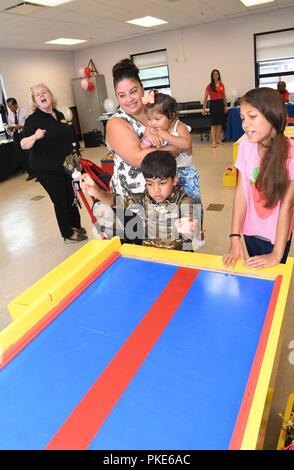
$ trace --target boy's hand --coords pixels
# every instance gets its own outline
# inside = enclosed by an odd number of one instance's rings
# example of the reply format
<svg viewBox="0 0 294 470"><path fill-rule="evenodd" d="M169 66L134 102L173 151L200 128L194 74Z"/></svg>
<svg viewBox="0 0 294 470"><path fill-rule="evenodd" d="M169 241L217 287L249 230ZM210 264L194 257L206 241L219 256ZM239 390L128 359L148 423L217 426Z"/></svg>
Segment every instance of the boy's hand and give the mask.
<svg viewBox="0 0 294 470"><path fill-rule="evenodd" d="M97 186L93 179L86 173L84 174L82 174L80 178L80 186L83 192L85 192L91 196L95 198L98 198L98 195Z"/></svg>
<svg viewBox="0 0 294 470"><path fill-rule="evenodd" d="M196 230L197 224L197 220L193 219L192 220L188 217L182 217L181 219L177 219L175 222L175 226L178 232L179 233L187 235L190 234L192 235L195 230Z"/></svg>
<svg viewBox="0 0 294 470"><path fill-rule="evenodd" d="M243 246L241 241L240 238L236 237L237 238L232 238L231 241L230 247L228 252L223 255L223 262L226 267L230 267L234 268L236 263L238 259L241 259L244 263L245 261L245 254Z"/></svg>

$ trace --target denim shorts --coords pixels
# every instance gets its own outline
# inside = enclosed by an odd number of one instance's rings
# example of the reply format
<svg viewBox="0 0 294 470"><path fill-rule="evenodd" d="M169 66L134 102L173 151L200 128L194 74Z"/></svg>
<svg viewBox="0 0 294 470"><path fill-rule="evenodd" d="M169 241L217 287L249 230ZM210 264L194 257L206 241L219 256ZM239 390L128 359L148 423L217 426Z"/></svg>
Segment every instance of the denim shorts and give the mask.
<svg viewBox="0 0 294 470"><path fill-rule="evenodd" d="M201 205L201 230L202 230L204 215L203 206L202 206L200 190L199 181L199 175L195 168L196 167L177 167L177 174L179 182L184 192L195 201L195 203Z"/></svg>
<svg viewBox="0 0 294 470"><path fill-rule="evenodd" d="M201 199L199 181L199 175L194 167L177 167L177 174L179 182L184 192L193 199L194 199L196 203L201 203Z"/></svg>

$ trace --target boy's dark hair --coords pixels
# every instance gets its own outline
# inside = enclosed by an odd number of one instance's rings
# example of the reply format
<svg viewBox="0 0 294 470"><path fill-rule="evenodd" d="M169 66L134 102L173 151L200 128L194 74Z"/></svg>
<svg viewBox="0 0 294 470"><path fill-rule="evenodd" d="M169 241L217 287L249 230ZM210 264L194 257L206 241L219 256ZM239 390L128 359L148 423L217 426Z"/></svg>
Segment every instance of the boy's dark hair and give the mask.
<svg viewBox="0 0 294 470"><path fill-rule="evenodd" d="M6 102L7 104L11 103L13 105L17 105L17 102L15 98L11 97L9 98L7 98Z"/></svg>
<svg viewBox="0 0 294 470"><path fill-rule="evenodd" d="M117 84L123 80L125 79L129 79L137 81L143 87L142 83L139 76L139 70L135 64L131 59L126 58L121 60L113 66L112 71L114 89L116 89Z"/></svg>
<svg viewBox="0 0 294 470"><path fill-rule="evenodd" d="M154 94L154 103L147 103L145 106L145 111L156 109L170 120L174 119L177 116L178 112L178 105L175 99L169 95L163 93L159 93L155 90L153 90Z"/></svg>
<svg viewBox="0 0 294 470"><path fill-rule="evenodd" d="M144 178L151 178L155 179L158 178L162 179L173 178L176 176L176 160L171 153L167 151L156 150L151 152L145 156L142 162L141 169Z"/></svg>

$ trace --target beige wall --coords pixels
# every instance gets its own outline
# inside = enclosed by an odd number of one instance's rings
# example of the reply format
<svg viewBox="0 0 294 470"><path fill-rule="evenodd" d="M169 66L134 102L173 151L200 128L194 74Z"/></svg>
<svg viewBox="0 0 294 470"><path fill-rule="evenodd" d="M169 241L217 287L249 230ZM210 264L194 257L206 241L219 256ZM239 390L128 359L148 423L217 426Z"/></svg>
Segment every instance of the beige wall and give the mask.
<svg viewBox="0 0 294 470"><path fill-rule="evenodd" d="M92 58L99 72L105 75L109 98L114 98L111 74L111 67L116 61L129 55L163 48L167 48L172 92L173 96L179 101L203 99L204 89L210 78L210 73L213 68L219 68L229 96L234 91L240 96L255 85L254 80L254 59L253 34L256 33L293 27L294 7L276 11L240 17L233 19L186 28L182 30L183 42L181 38L181 30L170 31L112 43L75 52L76 71L81 67L86 66L90 58ZM181 61L184 56L185 62Z"/></svg>
<svg viewBox="0 0 294 470"><path fill-rule="evenodd" d="M30 87L40 82L45 82L52 90L56 96L59 106L65 105L70 106L74 105L71 87L71 79L75 74L73 52L54 51L50 52L28 50L30 51L7 49L0 49L0 74L2 75L7 96L12 96L16 98L20 104L28 110L31 110Z"/></svg>
<svg viewBox="0 0 294 470"><path fill-rule="evenodd" d="M208 82L212 68L219 68L226 87L228 99L233 92L239 96L254 86L254 62L253 37L254 33L293 27L294 7L276 11L246 16L219 22L205 24L157 34L149 34L131 39L80 50L76 52L49 51L28 51L8 49L0 49L0 73L3 77L8 96L15 96L22 105L29 109L30 105L29 89L32 84L45 81L57 96L59 106L74 104L71 87L71 79L78 76L78 69L87 65L92 57L99 73L105 74L108 97L115 98L112 84L111 69L114 63L131 54L144 52L163 48L167 48L172 92L173 96L179 101L203 99L204 88Z"/></svg>

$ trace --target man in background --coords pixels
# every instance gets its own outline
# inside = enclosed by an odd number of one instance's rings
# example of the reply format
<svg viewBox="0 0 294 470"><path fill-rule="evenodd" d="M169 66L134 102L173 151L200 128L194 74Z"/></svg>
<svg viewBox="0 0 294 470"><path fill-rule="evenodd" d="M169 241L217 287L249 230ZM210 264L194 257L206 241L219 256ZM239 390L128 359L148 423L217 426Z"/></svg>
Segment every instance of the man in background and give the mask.
<svg viewBox="0 0 294 470"><path fill-rule="evenodd" d="M279 81L277 85L277 89L281 96L284 102L287 103L289 102L289 93L286 88L286 83L283 81Z"/></svg>
<svg viewBox="0 0 294 470"><path fill-rule="evenodd" d="M23 168L28 174L26 181L28 181L34 178L32 171L29 164L29 157L28 152L21 149L19 143L21 133L24 126L25 121L29 113L23 108L19 106L16 99L11 97L6 100L8 111L8 119L7 117L8 124L8 128L13 134L14 144L20 159L20 164Z"/></svg>

